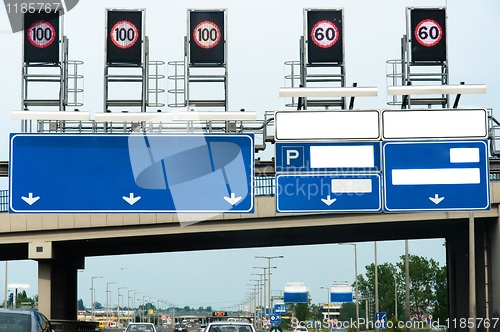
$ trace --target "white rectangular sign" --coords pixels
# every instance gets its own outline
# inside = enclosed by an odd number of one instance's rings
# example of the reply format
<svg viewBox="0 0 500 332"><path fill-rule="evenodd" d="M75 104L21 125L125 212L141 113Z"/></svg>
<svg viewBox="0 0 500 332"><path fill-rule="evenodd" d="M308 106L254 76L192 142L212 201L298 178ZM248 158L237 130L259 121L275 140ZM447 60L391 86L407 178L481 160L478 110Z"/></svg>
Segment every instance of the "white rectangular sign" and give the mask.
<svg viewBox="0 0 500 332"><path fill-rule="evenodd" d="M435 138L485 138L488 136L487 121L488 116L486 109L463 109L445 110L430 109L426 110L386 110L382 111L382 135L384 139L412 139Z"/></svg>
<svg viewBox="0 0 500 332"><path fill-rule="evenodd" d="M365 139L378 140L380 137L380 114L378 110L336 111L276 111L275 116L275 140L314 140L337 139Z"/></svg>

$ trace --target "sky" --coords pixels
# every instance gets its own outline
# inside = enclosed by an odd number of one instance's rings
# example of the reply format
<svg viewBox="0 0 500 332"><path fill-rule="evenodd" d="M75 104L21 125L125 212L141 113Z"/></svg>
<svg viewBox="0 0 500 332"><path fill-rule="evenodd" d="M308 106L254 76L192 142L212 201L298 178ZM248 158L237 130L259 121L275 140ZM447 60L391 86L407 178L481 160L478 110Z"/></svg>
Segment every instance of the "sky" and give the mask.
<svg viewBox="0 0 500 332"><path fill-rule="evenodd" d="M496 0L480 0L472 2L465 0L377 0L299 0L277 1L192 0L186 1L134 0L82 1L64 17L64 33L70 40L70 59L84 61L84 106L79 109L93 114L102 112L103 94L105 8L146 8L146 34L150 40L150 60L174 61L183 59L183 41L187 27L187 9L227 8L229 111L237 111L242 108L256 112L261 120L265 111L285 109L287 100L278 96L278 88L286 86L284 61L299 60L299 39L303 32L303 8L344 8L344 30L346 75L346 85L378 86L378 97L356 98L355 109L388 109L386 61L400 58L400 38L406 33L405 10L407 6L447 6L449 78L449 83L487 84L487 95L462 95L460 107L481 107L498 110L500 101L495 94L500 89L499 70L495 60L500 51L499 30L500 1ZM290 281L301 281L306 284L314 302L326 301L325 287L336 281L354 282L353 247L333 244L310 246L228 250L87 258L85 270L78 273L78 295L88 307L90 303L90 286L92 277L102 276L94 280L97 301L104 303L106 283L117 282L109 285L112 302L117 304L117 287L128 287L120 292L142 292L136 296L152 296L179 306L226 308L242 303L254 273L261 273L252 266L266 266L267 261L254 258L259 255L269 256L284 255L285 259L273 260L272 290L279 291ZM0 77L0 160L8 160L8 134L20 131L20 123L10 119L10 112L21 109L22 33L11 34L5 11L0 9L0 43L2 47ZM8 283L31 284L26 293L31 296L37 293L37 270L35 261L8 262ZM410 253L435 259L441 266L445 264L445 253L442 239L410 241ZM396 262L404 252L404 241L378 242L378 262ZM373 242L358 243L358 273L364 273L364 267L374 261ZM5 284L5 264L0 261L0 285ZM262 154L262 159L269 159L274 154L271 145ZM0 179L0 188L7 188L7 179ZM164 71L171 75L170 67Z"/></svg>

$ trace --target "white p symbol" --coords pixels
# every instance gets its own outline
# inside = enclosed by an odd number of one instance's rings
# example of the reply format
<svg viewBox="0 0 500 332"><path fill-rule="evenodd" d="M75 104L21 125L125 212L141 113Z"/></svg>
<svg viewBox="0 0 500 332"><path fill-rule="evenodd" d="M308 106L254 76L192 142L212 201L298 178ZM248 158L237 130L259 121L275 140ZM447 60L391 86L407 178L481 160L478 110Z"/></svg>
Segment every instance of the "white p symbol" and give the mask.
<svg viewBox="0 0 500 332"><path fill-rule="evenodd" d="M297 150L287 150L286 153L286 164L287 166L290 165L290 161L293 159L297 159L299 156L299 151Z"/></svg>

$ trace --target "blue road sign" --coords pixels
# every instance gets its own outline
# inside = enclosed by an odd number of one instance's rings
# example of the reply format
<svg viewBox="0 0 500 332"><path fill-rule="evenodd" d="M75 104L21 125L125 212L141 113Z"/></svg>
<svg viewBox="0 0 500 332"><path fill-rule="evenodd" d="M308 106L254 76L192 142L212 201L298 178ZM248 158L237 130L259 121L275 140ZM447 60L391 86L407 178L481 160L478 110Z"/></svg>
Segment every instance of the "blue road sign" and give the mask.
<svg viewBox="0 0 500 332"><path fill-rule="evenodd" d="M275 325L280 325L281 321L281 316L279 315L270 315L270 324Z"/></svg>
<svg viewBox="0 0 500 332"><path fill-rule="evenodd" d="M275 160L276 173L331 172L349 173L366 172L376 172L380 171L380 160L381 142L292 142L277 142L275 150L276 153Z"/></svg>
<svg viewBox="0 0 500 332"><path fill-rule="evenodd" d="M309 294L306 292L284 292L283 295L283 299L285 303L307 303L308 298L307 294Z"/></svg>
<svg viewBox="0 0 500 332"><path fill-rule="evenodd" d="M388 212L435 211L486 210L490 209L489 187L488 141L430 141L402 142L383 142L383 164L385 205L384 210Z"/></svg>
<svg viewBox="0 0 500 332"><path fill-rule="evenodd" d="M274 307L274 314L280 315L282 314L286 314L287 312L286 304L282 303L284 304L275 304Z"/></svg>
<svg viewBox="0 0 500 332"><path fill-rule="evenodd" d="M9 208L12 213L244 213L252 213L254 208L253 182L254 174L254 135L214 135L192 134L185 135L135 134L118 135L22 134L11 134L10 145L10 197Z"/></svg>
<svg viewBox="0 0 500 332"><path fill-rule="evenodd" d="M375 327L378 329L383 329L387 328L387 313L385 312L376 312L375 319Z"/></svg>
<svg viewBox="0 0 500 332"><path fill-rule="evenodd" d="M381 180L379 174L325 174L327 175L317 174L300 173L298 174L278 174L276 177L276 185L277 189L276 200L276 206L277 212L283 213L320 212L380 212L382 209Z"/></svg>

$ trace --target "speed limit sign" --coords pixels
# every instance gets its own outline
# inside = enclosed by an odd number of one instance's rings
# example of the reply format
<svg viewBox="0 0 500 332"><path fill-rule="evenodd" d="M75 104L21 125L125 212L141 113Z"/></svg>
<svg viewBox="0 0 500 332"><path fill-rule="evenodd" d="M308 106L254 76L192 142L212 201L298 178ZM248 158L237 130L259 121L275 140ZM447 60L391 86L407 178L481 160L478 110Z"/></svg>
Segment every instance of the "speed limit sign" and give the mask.
<svg viewBox="0 0 500 332"><path fill-rule="evenodd" d="M107 40L106 47L106 58L108 66L113 64L137 66L142 63L142 52L144 33L143 29L144 9L117 10L113 9L107 9L107 13L106 36Z"/></svg>
<svg viewBox="0 0 500 332"><path fill-rule="evenodd" d="M23 40L24 56L24 63L59 63L60 47L60 11L53 11L49 12L41 11L43 12L25 13L23 16L23 20L24 36Z"/></svg>
<svg viewBox="0 0 500 332"><path fill-rule="evenodd" d="M193 32L193 38L198 46L205 49L209 49L215 47L219 42L221 38L221 31L217 24L211 21L203 21L198 24L195 28Z"/></svg>
<svg viewBox="0 0 500 332"><path fill-rule="evenodd" d="M129 48L135 45L139 37L139 33L137 28L132 22L125 20L117 22L111 29L110 32L110 37L113 44L120 48L124 49Z"/></svg>
<svg viewBox="0 0 500 332"><path fill-rule="evenodd" d="M226 51L226 9L200 10L188 9L188 15L189 57L189 63L192 65L202 66L210 64L210 66L224 66L226 61L225 57Z"/></svg>
<svg viewBox="0 0 500 332"><path fill-rule="evenodd" d="M417 42L426 47L431 47L437 44L441 40L443 33L442 27L435 21L430 19L426 19L418 23L415 29L414 34L415 38Z"/></svg>
<svg viewBox="0 0 500 332"><path fill-rule="evenodd" d="M447 61L446 30L446 14L444 8L409 8L411 21L409 27L409 34L411 37L411 62Z"/></svg>
<svg viewBox="0 0 500 332"><path fill-rule="evenodd" d="M51 45L54 41L56 37L56 30L52 24L44 20L40 20L33 23L29 28L27 32L28 39L32 45L38 48L45 48Z"/></svg>
<svg viewBox="0 0 500 332"><path fill-rule="evenodd" d="M321 20L314 25L311 31L311 40L319 47L324 48L328 48L334 45L338 41L339 37L339 31L336 25L330 21L326 20Z"/></svg>
<svg viewBox="0 0 500 332"><path fill-rule="evenodd" d="M343 13L341 9L305 9L304 19L306 19L304 41L307 45L307 60L309 64L318 63L343 63Z"/></svg>

